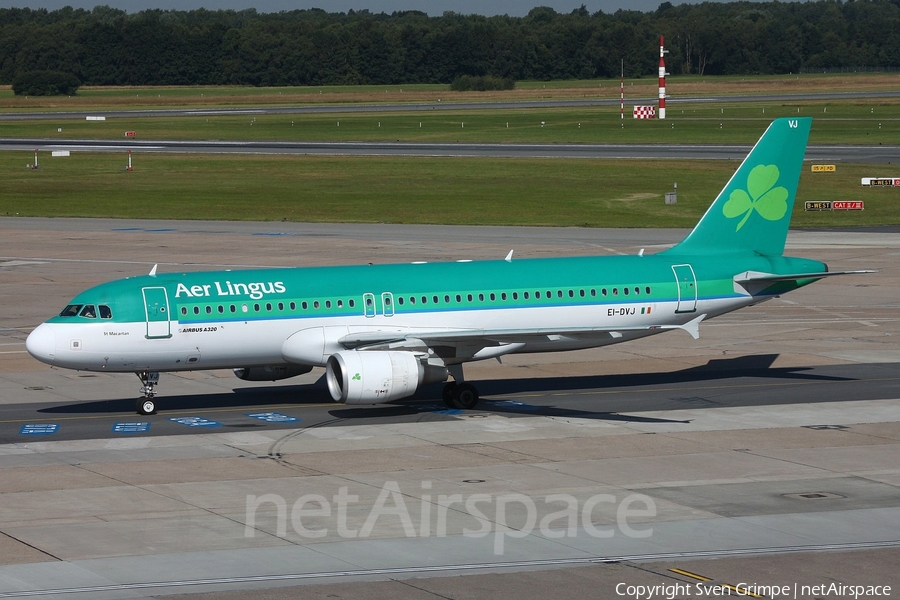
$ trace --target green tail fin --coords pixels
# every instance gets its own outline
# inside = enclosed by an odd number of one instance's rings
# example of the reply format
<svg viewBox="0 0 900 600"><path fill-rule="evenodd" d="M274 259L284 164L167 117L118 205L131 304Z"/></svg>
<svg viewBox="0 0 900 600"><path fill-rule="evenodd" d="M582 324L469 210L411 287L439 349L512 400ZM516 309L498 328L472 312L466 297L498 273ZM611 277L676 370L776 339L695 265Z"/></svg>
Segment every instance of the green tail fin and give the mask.
<svg viewBox="0 0 900 600"><path fill-rule="evenodd" d="M686 255L754 252L763 255L779 255L783 253L812 119L806 118L781 118L773 121L691 233L681 242L665 253L669 254Z"/></svg>

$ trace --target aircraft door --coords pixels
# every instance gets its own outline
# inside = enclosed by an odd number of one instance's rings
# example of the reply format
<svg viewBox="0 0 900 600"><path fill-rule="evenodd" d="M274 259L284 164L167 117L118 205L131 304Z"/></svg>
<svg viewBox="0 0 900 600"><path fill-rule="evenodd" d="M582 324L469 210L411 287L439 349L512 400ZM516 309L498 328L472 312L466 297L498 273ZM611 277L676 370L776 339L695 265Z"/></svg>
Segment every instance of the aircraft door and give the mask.
<svg viewBox="0 0 900 600"><path fill-rule="evenodd" d="M385 317L389 317L393 316L394 312L393 301L393 296L391 292L383 292L382 295L382 312Z"/></svg>
<svg viewBox="0 0 900 600"><path fill-rule="evenodd" d="M675 313L687 313L696 311L696 307L698 294L696 276L690 264L672 265L672 267L677 284L678 301Z"/></svg>
<svg viewBox="0 0 900 600"><path fill-rule="evenodd" d="M151 339L169 338L171 335L169 315L169 304L166 289L163 287L147 287L142 289L144 300L147 330L146 331L146 338Z"/></svg>
<svg viewBox="0 0 900 600"><path fill-rule="evenodd" d="M366 317L371 318L376 316L375 297L373 293L365 293L363 296L364 309L364 313Z"/></svg>

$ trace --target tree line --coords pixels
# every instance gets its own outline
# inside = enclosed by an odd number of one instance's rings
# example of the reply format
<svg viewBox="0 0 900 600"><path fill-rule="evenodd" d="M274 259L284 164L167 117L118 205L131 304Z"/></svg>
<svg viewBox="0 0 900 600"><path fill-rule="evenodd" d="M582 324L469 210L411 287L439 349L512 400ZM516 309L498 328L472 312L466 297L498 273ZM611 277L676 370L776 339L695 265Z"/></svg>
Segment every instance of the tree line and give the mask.
<svg viewBox="0 0 900 600"><path fill-rule="evenodd" d="M449 83L461 76L543 80L618 77L623 59L626 77L655 76L658 62L658 35L666 36L668 70L674 74L778 74L846 67L900 69L900 0L822 0L807 2L708 2L675 6L664 1L656 11L589 12L583 7L564 14L547 7L534 8L524 17L464 15L448 12L436 18L417 11L374 14L364 10L332 14L319 9L264 13L248 10L143 11L131 14L102 5L89 10L0 9L0 84L10 84L20 75L34 71L54 71L73 75L85 85L242 85L261 86L355 84Z"/></svg>

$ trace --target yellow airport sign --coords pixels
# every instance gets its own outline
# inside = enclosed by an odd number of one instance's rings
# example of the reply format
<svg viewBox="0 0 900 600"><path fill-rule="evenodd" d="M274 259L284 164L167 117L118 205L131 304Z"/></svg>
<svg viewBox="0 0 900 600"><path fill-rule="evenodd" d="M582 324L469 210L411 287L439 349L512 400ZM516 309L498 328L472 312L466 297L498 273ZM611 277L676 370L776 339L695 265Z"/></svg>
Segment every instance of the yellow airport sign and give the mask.
<svg viewBox="0 0 900 600"><path fill-rule="evenodd" d="M813 164L811 167L812 172L836 172L836 165L819 165Z"/></svg>

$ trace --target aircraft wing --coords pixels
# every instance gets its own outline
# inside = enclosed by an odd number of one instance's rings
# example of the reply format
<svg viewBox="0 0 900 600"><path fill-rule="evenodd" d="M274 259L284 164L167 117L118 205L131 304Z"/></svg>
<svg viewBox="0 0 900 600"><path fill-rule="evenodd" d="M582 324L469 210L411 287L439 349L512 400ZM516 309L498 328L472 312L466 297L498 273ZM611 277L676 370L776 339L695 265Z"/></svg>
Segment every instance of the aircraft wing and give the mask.
<svg viewBox="0 0 900 600"><path fill-rule="evenodd" d="M584 340L608 337L613 339L620 338L627 332L673 329L683 329L696 338L699 337L699 324L707 315L703 314L682 325L666 324L639 326L607 327L538 328L506 329L467 329L429 330L417 329L386 331L371 331L352 333L340 338L337 342L348 349L369 350L412 348L445 344L479 345L483 347L514 345L522 346L529 343L540 343L566 340Z"/></svg>

